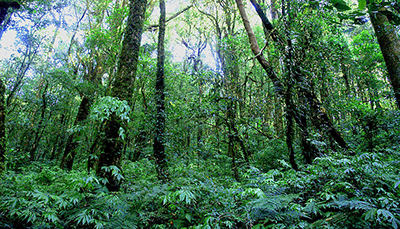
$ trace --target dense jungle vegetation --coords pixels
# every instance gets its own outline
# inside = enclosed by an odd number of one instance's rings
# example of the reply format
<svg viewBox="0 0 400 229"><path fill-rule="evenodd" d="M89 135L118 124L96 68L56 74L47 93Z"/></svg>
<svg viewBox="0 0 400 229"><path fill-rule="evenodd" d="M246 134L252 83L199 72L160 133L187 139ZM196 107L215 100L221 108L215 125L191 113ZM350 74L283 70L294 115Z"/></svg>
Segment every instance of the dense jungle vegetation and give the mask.
<svg viewBox="0 0 400 229"><path fill-rule="evenodd" d="M197 0L54 0L0 0L0 228L260 228L400 228L400 42L399 38L400 2L393 0Z"/></svg>

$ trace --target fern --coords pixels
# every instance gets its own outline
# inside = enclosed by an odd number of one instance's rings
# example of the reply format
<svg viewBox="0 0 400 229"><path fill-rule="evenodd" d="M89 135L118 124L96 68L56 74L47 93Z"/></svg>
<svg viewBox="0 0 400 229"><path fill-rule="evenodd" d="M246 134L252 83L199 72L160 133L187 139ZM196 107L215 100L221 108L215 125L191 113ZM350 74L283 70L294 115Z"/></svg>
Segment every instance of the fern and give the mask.
<svg viewBox="0 0 400 229"><path fill-rule="evenodd" d="M370 203L364 201L356 200L336 200L338 201L334 201L326 205L328 207L332 207L345 210L347 209L352 210L358 210L367 211L371 209L376 207L376 206Z"/></svg>

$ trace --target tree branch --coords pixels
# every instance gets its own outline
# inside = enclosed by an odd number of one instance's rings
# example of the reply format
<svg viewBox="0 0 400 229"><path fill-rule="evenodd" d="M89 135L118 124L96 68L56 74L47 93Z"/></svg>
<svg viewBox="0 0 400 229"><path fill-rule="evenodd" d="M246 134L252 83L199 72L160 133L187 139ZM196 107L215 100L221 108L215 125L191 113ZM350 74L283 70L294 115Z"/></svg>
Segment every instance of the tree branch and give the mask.
<svg viewBox="0 0 400 229"><path fill-rule="evenodd" d="M181 14L190 9L193 5L189 5L189 6L185 8L180 11L179 11L166 20L166 23L172 20L177 17ZM154 24L156 25L151 25L147 26L144 30L146 30L150 31L154 30L159 27L159 24Z"/></svg>

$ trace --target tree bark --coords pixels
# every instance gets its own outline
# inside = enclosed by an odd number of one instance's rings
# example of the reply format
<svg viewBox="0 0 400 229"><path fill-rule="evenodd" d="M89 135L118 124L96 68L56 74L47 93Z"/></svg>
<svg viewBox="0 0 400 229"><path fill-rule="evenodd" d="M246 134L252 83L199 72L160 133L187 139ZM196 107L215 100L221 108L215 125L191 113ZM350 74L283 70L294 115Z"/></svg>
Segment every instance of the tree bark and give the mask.
<svg viewBox="0 0 400 229"><path fill-rule="evenodd" d="M240 182L240 179L236 162L236 150L234 149L235 143L235 137L237 137L235 132L233 128L235 127L235 114L236 110L234 106L234 101L230 100L230 105L228 108L227 115L228 135L228 153L231 157L232 158L232 162L231 167L234 174L234 177L236 181Z"/></svg>
<svg viewBox="0 0 400 229"><path fill-rule="evenodd" d="M128 101L128 104L132 105L131 98L133 94L133 88L136 75L143 25L145 17L145 13L147 4L147 0L131 0L130 3L129 15L125 32L117 73L114 81L111 96ZM120 181L109 171L104 170L103 167L115 166L120 167L120 161L123 149L123 142L119 135L119 130L122 126L122 121L114 112L104 124L104 136L101 147L103 152L99 157L96 173L108 180L107 187L109 191L118 191L120 188Z"/></svg>
<svg viewBox="0 0 400 229"><path fill-rule="evenodd" d="M174 19L191 8L192 7L194 6L192 5L190 5L185 8L179 11L164 21L166 22L166 23ZM157 24L159 25L152 25L148 26L143 30L147 30L152 31L158 28L161 25Z"/></svg>
<svg viewBox="0 0 400 229"><path fill-rule="evenodd" d="M285 100L287 106L286 109L286 119L287 123L286 132L286 143L288 148L289 154L289 161L292 167L295 171L298 171L298 166L295 160L295 153L293 147L293 122L294 114L292 101L291 96L291 90L292 86L290 84L289 86L286 93Z"/></svg>
<svg viewBox="0 0 400 229"><path fill-rule="evenodd" d="M5 121L6 113L5 94L5 85L2 79L0 77L0 175L2 174L5 169L5 163L6 143L6 132Z"/></svg>
<svg viewBox="0 0 400 229"><path fill-rule="evenodd" d="M397 34L396 27L390 23L387 17L380 11L376 13L372 13L370 16L371 22L375 31L381 51L383 55L389 75L389 77L394 93L397 104L397 108L400 109L400 42L399 38ZM381 10L385 10L383 7Z"/></svg>
<svg viewBox="0 0 400 229"><path fill-rule="evenodd" d="M256 58L266 72L268 76L274 85L274 87L276 94L283 98L284 93L283 86L280 80L273 69L269 62L266 59L262 53L259 47L254 33L252 29L243 4L241 0L236 0L236 3L239 9L244 25L246 32L247 32L251 48L251 49L256 57Z"/></svg>
<svg viewBox="0 0 400 229"><path fill-rule="evenodd" d="M252 51L274 85L276 94L283 98L284 92L282 84L269 62L264 57L258 45L257 41L246 14L245 9L241 0L236 0L237 5L239 9L246 31L248 35ZM305 90L307 98L311 107L313 110L312 116L322 125L327 128L324 128L329 135L338 143L340 147L347 149L349 147L340 134L334 127L329 118L323 109L318 99L315 94L309 89ZM302 80L305 81L304 77L301 74L297 68L293 73L296 81ZM269 20L265 17L260 16L262 20ZM259 4L253 4L254 7L259 7ZM271 24L268 22L262 22L265 24ZM251 0L252 2L256 3L256 0Z"/></svg>
<svg viewBox="0 0 400 229"><path fill-rule="evenodd" d="M77 152L78 145L79 145L76 139L78 137L79 133L80 132L75 131L68 137L67 141L60 167L63 169L66 168L67 170L71 170L73 165L74 158ZM88 117L89 113L89 109L91 104L91 102L88 97L84 96L81 102L79 107L77 116L75 120L74 125L75 126L82 124L84 120Z"/></svg>
<svg viewBox="0 0 400 229"><path fill-rule="evenodd" d="M159 32L158 43L157 77L155 86L156 92L155 99L156 97L156 106L157 112L156 117L155 132L153 148L156 163L156 167L158 175L158 178L164 182L168 180L168 174L166 170L167 164L166 165L165 146L165 106L165 96L164 92L165 88L164 76L165 54L164 46L165 32L165 21L166 9L164 0L160 0L159 4L160 6Z"/></svg>
<svg viewBox="0 0 400 229"><path fill-rule="evenodd" d="M35 153L38 147L39 147L40 141L43 135L43 133L46 127L45 120L45 116L47 108L47 100L46 95L49 84L46 80L45 86L42 93L42 99L41 97L42 102L41 113L39 122L37 126L37 129L35 130L33 135L35 136L33 141L32 146L29 152L30 154L30 160L33 161L35 160ZM48 117L49 119L51 118L49 117Z"/></svg>
<svg viewBox="0 0 400 229"><path fill-rule="evenodd" d="M240 112L243 105L241 100L244 100L243 93L240 84L240 77L239 65L236 58L237 50L233 44L229 40L235 40L235 23L236 13L232 7L231 2L222 2L218 5L222 8L224 15L220 21L218 14L214 15L198 10L211 20L215 27L215 32L217 39L216 44L217 42L216 52L220 63L219 68L223 73L223 91L225 95L221 96L225 99L226 107L225 118L216 116L216 132L218 133L219 120L223 119L228 129L227 138L228 136L228 154L232 159L232 171L234 176L237 181L240 179L236 162L238 152L238 148L236 144L239 144L243 151L243 155L247 163L248 159L248 152L244 146L243 140L240 139L236 125L237 119L241 113Z"/></svg>
<svg viewBox="0 0 400 229"><path fill-rule="evenodd" d="M274 97L274 102L275 106L274 111L274 124L275 136L279 139L283 139L284 137L283 113L283 104L282 99L278 97L280 96L275 94ZM271 0L270 12L272 20L278 20L277 0ZM268 31L264 33L268 36ZM264 25L264 30L268 30L266 29ZM268 39L268 37L265 38Z"/></svg>
<svg viewBox="0 0 400 229"><path fill-rule="evenodd" d="M267 17L261 7L256 0L250 0L250 1L255 8L256 11L260 18L261 18L264 28L268 29L266 30L271 34L269 34L275 42L281 42L280 36L279 35L277 31L269 21Z"/></svg>

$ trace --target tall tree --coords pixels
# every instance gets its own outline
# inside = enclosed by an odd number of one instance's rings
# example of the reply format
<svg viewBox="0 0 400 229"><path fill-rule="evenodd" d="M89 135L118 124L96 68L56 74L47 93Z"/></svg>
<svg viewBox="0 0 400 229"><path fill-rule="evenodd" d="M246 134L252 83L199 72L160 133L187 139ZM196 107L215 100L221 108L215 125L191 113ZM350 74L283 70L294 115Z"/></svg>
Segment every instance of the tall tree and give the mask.
<svg viewBox="0 0 400 229"><path fill-rule="evenodd" d="M348 147L347 143L345 142L343 138L333 125L323 108L317 96L309 85L311 85L304 76L300 69L297 65L299 63L292 63L295 65L293 70L293 74L294 78L299 84L308 86L300 88L304 91L303 92L306 97L307 101L312 109L311 115L314 120L318 126L316 127L321 128L322 126L324 130L331 136L333 140L337 142L340 147L347 149ZM283 87L282 86L280 80L268 62L263 56L261 51L258 46L256 39L248 21L246 23L244 22L249 38L251 46L253 52L257 57L258 60L265 70L266 70L267 74L274 84L278 94L283 92L279 89ZM260 6L256 0L251 0L251 2L255 8L261 19L265 27L270 31L272 38L275 42L281 43L282 41L277 30L274 28L265 15L262 11ZM302 125L297 118L296 122L298 122L299 126L303 126ZM244 8L239 12L245 14Z"/></svg>
<svg viewBox="0 0 400 229"><path fill-rule="evenodd" d="M66 144L60 167L63 169L65 168L69 170L71 170L73 165L74 158L79 144L76 139L78 134L78 132L73 132L68 138ZM91 102L91 98L90 100L87 96L83 96L82 100L78 109L78 113L74 123L74 127L75 126L82 124L89 114L89 109Z"/></svg>
<svg viewBox="0 0 400 229"><path fill-rule="evenodd" d="M5 167L5 162L6 142L6 136L5 119L6 113L5 94L5 85L2 79L0 79L0 176L3 171L4 171Z"/></svg>
<svg viewBox="0 0 400 229"><path fill-rule="evenodd" d="M9 9L18 9L21 7L19 3L16 1L14 1L0 0L0 40L4 31L5 31L10 20L11 15L7 15L9 14Z"/></svg>
<svg viewBox="0 0 400 229"><path fill-rule="evenodd" d="M371 22L375 31L386 65L389 75L390 82L393 88L394 93L397 104L398 109L400 109L400 41L398 36L397 31L395 26L389 22L388 18L385 14L386 8L374 4L376 3L370 3L369 6L371 12L370 16ZM377 11L371 9L374 9L378 7Z"/></svg>
<svg viewBox="0 0 400 229"><path fill-rule="evenodd" d="M5 92L5 85L2 79L0 79L0 174L4 171L5 167L5 162L6 140L6 134L5 119L6 113ZM2 24L5 21L8 11L9 8L20 8L20 5L16 2L10 2L0 1L0 40L5 29L7 23Z"/></svg>
<svg viewBox="0 0 400 229"><path fill-rule="evenodd" d="M166 9L164 0L159 1L160 8L159 31L158 41L158 45L157 52L158 50L157 67L157 75L155 88L156 90L155 94L156 104L156 116L155 131L153 148L154 152L154 156L156 161L156 167L159 179L165 181L169 178L166 170L165 143L165 120L166 116L165 111L165 92L164 94L165 86L164 76L165 54L164 46L165 34L165 25Z"/></svg>
<svg viewBox="0 0 400 229"><path fill-rule="evenodd" d="M131 0L128 19L119 60L118 71L112 86L113 86L111 95L121 100L124 100L131 104L134 82L136 74L139 57L139 52L146 9L147 4L147 0ZM108 182L107 187L110 191L118 191L120 187L120 180L114 176L112 171L109 169L103 169L103 167L114 166L119 167L123 149L123 142L119 135L120 128L122 127L122 121L114 112L104 124L104 138L102 144L102 153L99 158L96 173L101 176L107 178Z"/></svg>
<svg viewBox="0 0 400 229"><path fill-rule="evenodd" d="M206 16L213 23L216 42L216 55L218 59L219 69L222 73L220 93L217 103L220 101L224 103L221 107L225 114L216 116L217 119L226 126L227 145L227 151L231 159L232 164L231 166L233 174L236 180L239 180L239 174L236 157L241 154L237 152L240 146L244 158L248 163L248 150L246 149L244 141L239 134L238 123L238 119L240 117L243 106L244 97L243 96L243 86L240 77L240 66L239 56L240 52L234 40L238 39L238 33L236 32L237 12L234 8L234 1L227 0L229 1L214 1L213 13L210 13L209 10L199 10L199 12Z"/></svg>

